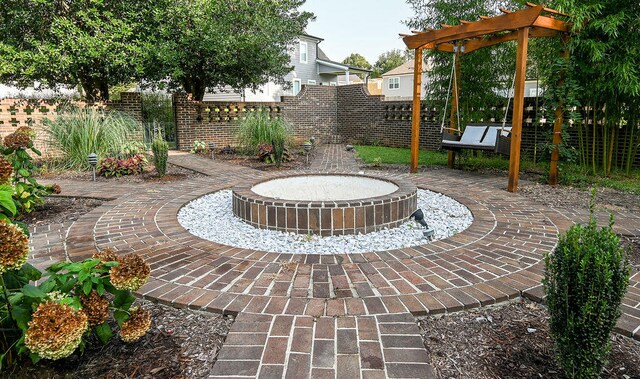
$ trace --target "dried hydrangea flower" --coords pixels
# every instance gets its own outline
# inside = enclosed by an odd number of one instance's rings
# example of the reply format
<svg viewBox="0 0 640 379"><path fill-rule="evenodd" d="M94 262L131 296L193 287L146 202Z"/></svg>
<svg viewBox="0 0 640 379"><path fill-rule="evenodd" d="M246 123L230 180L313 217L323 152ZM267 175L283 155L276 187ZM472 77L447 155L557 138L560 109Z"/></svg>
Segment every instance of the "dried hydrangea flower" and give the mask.
<svg viewBox="0 0 640 379"><path fill-rule="evenodd" d="M56 184L51 185L50 189L53 194L60 194L62 190L61 189L60 185Z"/></svg>
<svg viewBox="0 0 640 379"><path fill-rule="evenodd" d="M119 257L118 256L112 248L109 247L99 252L93 254L92 258L94 259L98 259L103 263L111 262L114 261L118 262L119 261ZM99 268L103 265L100 264L95 267Z"/></svg>
<svg viewBox="0 0 640 379"><path fill-rule="evenodd" d="M92 327L99 325L106 321L109 315L109 301L104 296L100 296L96 291L91 291L88 296L81 293L79 297L81 303L84 311L87 315L89 324Z"/></svg>
<svg viewBox="0 0 640 379"><path fill-rule="evenodd" d="M110 279L112 284L116 289L125 290L136 291L145 284L150 274L150 268L143 258L136 254L130 254L123 257L118 258L119 265L115 266L110 269Z"/></svg>
<svg viewBox="0 0 640 379"><path fill-rule="evenodd" d="M13 166L11 162L2 156L0 154L0 184L5 184L9 183L10 180L13 173Z"/></svg>
<svg viewBox="0 0 640 379"><path fill-rule="evenodd" d="M8 148L12 148L16 150L19 149L25 149L32 146L32 141L29 135L22 133L14 133L7 135L4 139L4 146Z"/></svg>
<svg viewBox="0 0 640 379"><path fill-rule="evenodd" d="M130 319L124 322L119 333L120 337L124 342L131 343L137 341L147 333L151 326L151 316L149 312L141 308L133 307L130 311Z"/></svg>
<svg viewBox="0 0 640 379"><path fill-rule="evenodd" d="M87 315L82 310L76 311L70 306L50 301L40 304L33 315L26 333L24 342L26 347L32 352L37 354L43 358L54 360L66 357L72 354L81 343L83 334L87 331L88 327Z"/></svg>
<svg viewBox="0 0 640 379"><path fill-rule="evenodd" d="M14 224L11 224L5 221L0 221L0 274L10 270L19 270L27 261L29 253L29 239L22 229Z"/></svg>
<svg viewBox="0 0 640 379"><path fill-rule="evenodd" d="M14 131L15 134L23 134L29 136L30 139L35 139L36 135L36 133L34 129L30 127L26 126L21 126Z"/></svg>

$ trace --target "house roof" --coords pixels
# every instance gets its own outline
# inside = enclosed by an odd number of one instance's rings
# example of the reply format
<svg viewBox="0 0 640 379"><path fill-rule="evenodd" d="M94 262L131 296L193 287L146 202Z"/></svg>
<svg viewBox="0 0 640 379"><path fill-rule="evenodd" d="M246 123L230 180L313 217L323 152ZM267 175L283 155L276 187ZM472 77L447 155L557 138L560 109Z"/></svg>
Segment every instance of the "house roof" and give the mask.
<svg viewBox="0 0 640 379"><path fill-rule="evenodd" d="M318 42L324 41L324 39L319 37L304 33L303 32L302 36L309 38L318 40Z"/></svg>
<svg viewBox="0 0 640 379"><path fill-rule="evenodd" d="M387 72L382 74L383 78L385 76L399 76L404 75L413 74L414 70L414 64L413 60L410 60L399 66ZM423 70L423 72L424 72L428 71L426 66Z"/></svg>
<svg viewBox="0 0 640 379"><path fill-rule="evenodd" d="M358 83L362 83L364 82L358 75L354 74L350 74L349 77L349 79L350 83L354 84ZM344 74L342 75L338 75L337 78L338 81L345 81L345 76Z"/></svg>
<svg viewBox="0 0 640 379"><path fill-rule="evenodd" d="M362 68L348 65L340 62L333 61L329 59L325 52L318 46L317 49L317 60L318 64L324 65L330 67L343 71L349 70L350 71L362 73L369 73L373 71L371 70Z"/></svg>

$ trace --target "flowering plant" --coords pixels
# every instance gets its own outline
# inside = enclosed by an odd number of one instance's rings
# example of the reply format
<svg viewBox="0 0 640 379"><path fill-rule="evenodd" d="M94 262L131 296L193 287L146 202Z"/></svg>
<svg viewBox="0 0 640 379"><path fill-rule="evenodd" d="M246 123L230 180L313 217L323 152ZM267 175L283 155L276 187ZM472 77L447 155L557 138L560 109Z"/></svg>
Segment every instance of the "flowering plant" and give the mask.
<svg viewBox="0 0 640 379"><path fill-rule="evenodd" d="M47 278L36 286L30 282L42 279L42 273L25 262L29 249L26 234L14 225L0 221L0 279L0 285L6 305L0 311L4 341L8 341L0 358L0 369L4 360L12 364L12 350L20 354L28 353L35 363L42 358L55 360L69 356L79 348L84 349L84 337L93 332L105 344L113 337L113 330L108 321L112 316L118 325L120 338L125 342L135 342L145 335L151 325L151 317L147 311L138 307L132 307L136 297L131 292L139 289L147 280L150 274L150 268L140 256L133 254L118 256L113 250L107 249L81 262L59 262L46 269Z"/></svg>
<svg viewBox="0 0 640 379"><path fill-rule="evenodd" d="M120 159L113 157L102 158L98 164L98 174L107 177L119 177L127 175L136 175L142 173L144 169L144 166L147 161L146 157L142 154L136 154L128 158Z"/></svg>

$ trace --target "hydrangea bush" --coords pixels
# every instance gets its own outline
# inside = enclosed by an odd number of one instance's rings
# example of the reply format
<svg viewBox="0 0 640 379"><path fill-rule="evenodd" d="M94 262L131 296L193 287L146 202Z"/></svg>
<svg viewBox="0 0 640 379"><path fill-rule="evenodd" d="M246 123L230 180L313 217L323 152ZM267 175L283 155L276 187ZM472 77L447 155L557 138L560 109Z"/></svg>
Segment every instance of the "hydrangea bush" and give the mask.
<svg viewBox="0 0 640 379"><path fill-rule="evenodd" d="M145 335L151 325L151 318L148 312L132 305L136 298L131 294L145 284L150 274L150 268L140 256L133 254L118 256L113 250L107 249L81 262L59 262L47 268L44 274L27 262L29 255L29 232L26 225L13 222L22 205L15 197L19 183L14 180L17 174L30 180L30 176L17 173L11 160L0 156L0 335L0 371L7 365L15 363L17 355L28 354L35 363L42 358L54 360L63 358L84 347L84 338L94 332L103 344L108 342L113 335L110 317L115 320L121 339L126 342L135 342ZM4 142L6 146L23 148L27 140L20 136L14 136ZM52 192L59 192L60 188L56 185L49 187Z"/></svg>

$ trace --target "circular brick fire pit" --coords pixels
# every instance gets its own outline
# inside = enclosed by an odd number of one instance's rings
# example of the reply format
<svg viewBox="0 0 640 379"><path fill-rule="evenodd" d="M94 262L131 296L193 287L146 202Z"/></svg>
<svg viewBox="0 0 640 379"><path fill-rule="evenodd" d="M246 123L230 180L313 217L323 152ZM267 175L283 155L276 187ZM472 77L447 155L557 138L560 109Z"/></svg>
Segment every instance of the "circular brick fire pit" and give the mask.
<svg viewBox="0 0 640 379"><path fill-rule="evenodd" d="M253 226L264 229L292 232L300 234L313 234L322 236L367 233L383 229L396 227L408 219L417 207L417 186L404 180L380 178L371 176L343 174L327 175L314 175L287 176L256 183L238 186L233 189L233 212L237 216Z"/></svg>

